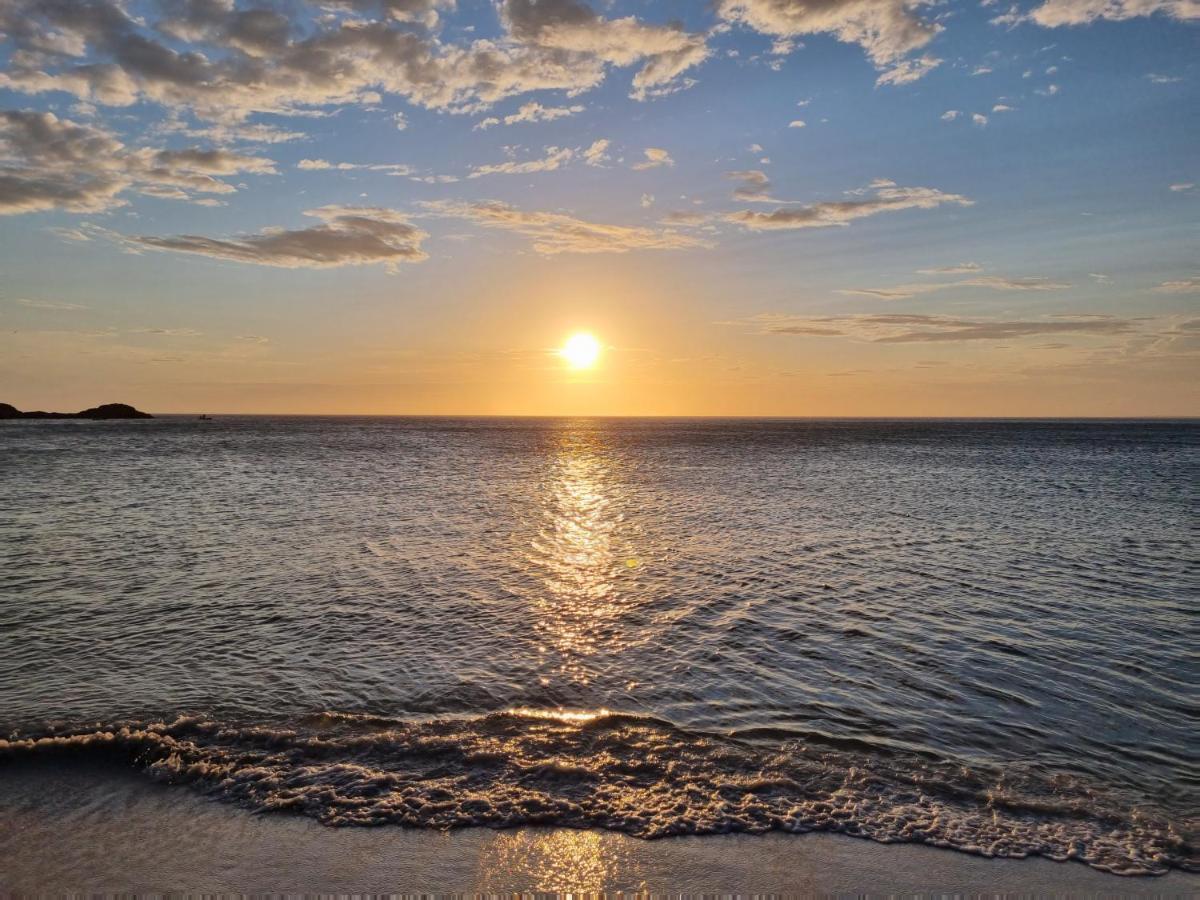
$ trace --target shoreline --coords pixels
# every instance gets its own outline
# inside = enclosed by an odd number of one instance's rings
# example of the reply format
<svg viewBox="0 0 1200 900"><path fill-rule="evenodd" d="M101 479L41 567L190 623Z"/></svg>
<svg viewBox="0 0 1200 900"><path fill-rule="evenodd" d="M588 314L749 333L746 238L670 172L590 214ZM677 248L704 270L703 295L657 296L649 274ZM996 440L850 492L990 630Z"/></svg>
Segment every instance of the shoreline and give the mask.
<svg viewBox="0 0 1200 900"><path fill-rule="evenodd" d="M447 832L386 826L374 828L331 828L298 814L257 814L186 789L153 782L129 768L58 762L14 763L0 768L0 857L8 861L0 872L0 891L5 893L144 892L515 892L926 893L1035 892L1137 895L1185 895L1200 892L1200 875L1176 871L1160 876L1118 877L1075 862L1055 862L1041 858L995 859L918 844L887 844L831 833L702 836L641 840L616 832L533 826L500 830L472 828Z"/></svg>

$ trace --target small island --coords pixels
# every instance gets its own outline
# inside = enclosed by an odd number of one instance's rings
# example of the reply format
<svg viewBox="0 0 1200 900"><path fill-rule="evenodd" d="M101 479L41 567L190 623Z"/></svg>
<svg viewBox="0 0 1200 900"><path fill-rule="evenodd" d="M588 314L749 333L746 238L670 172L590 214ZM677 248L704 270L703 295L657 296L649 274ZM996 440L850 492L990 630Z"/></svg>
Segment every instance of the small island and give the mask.
<svg viewBox="0 0 1200 900"><path fill-rule="evenodd" d="M139 410L127 404L117 403L104 404L74 413L68 413L37 411L22 411L7 403L0 403L0 419L83 419L98 420L121 419L149 419L154 417L150 414Z"/></svg>

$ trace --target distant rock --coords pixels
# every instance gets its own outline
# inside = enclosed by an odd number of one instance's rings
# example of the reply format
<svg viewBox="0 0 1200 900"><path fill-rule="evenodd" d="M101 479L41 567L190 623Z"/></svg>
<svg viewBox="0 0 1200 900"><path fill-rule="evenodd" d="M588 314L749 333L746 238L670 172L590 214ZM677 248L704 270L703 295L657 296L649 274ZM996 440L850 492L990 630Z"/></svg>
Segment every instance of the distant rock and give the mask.
<svg viewBox="0 0 1200 900"><path fill-rule="evenodd" d="M75 413L67 413L36 411L22 412L10 404L0 402L0 419L53 419L76 418L99 420L116 419L149 419L154 417L127 404L116 403L104 404Z"/></svg>
<svg viewBox="0 0 1200 900"><path fill-rule="evenodd" d="M76 414L77 418L98 419L145 419L154 418L150 414L140 411L129 405L118 403L102 404L102 405L84 410Z"/></svg>

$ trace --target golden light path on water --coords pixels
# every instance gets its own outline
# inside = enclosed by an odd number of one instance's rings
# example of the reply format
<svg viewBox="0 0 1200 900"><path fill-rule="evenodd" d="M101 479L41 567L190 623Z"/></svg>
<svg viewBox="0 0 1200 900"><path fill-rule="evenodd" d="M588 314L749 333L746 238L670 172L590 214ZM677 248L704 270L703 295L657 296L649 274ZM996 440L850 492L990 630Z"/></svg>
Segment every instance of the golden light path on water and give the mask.
<svg viewBox="0 0 1200 900"><path fill-rule="evenodd" d="M618 620L637 599L629 582L643 562L633 547L625 507L629 495L616 470L603 432L594 426L571 422L559 433L549 476L541 487L542 520L523 558L536 577L530 605L543 673L543 683L553 677L587 685L595 670L597 659L625 644ZM620 863L602 834L592 831L560 829L548 832L523 830L500 835L480 860L480 885L500 884L517 870L536 877L538 892L593 892L604 890ZM512 707L508 714L581 726L613 713L608 708L586 709Z"/></svg>
<svg viewBox="0 0 1200 900"><path fill-rule="evenodd" d="M620 620L646 599L635 582L644 561L636 546L641 528L632 522L627 510L631 502L629 489L613 459L604 429L593 423L568 423L556 436L556 446L545 481L540 487L541 520L524 554L524 562L534 577L531 590L526 591L532 616L532 627L539 638L538 651L543 685L555 678L586 686L615 651L630 649L630 632Z"/></svg>

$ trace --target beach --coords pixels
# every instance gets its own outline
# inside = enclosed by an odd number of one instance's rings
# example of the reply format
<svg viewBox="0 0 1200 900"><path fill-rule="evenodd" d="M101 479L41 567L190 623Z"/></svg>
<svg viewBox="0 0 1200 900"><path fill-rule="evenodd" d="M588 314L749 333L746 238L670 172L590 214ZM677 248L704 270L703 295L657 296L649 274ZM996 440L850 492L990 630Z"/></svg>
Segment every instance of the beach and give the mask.
<svg viewBox="0 0 1200 900"><path fill-rule="evenodd" d="M734 835L641 840L612 832L547 828L430 830L399 828L328 828L304 817L281 814L254 814L177 788L151 782L136 773L76 764L35 764L0 777L0 859L0 891L7 893L283 893L578 892L873 894L913 893L932 894L1011 893L1185 896L1200 892L1200 876L1177 872L1161 877L1118 877L1072 862L991 859L926 846L885 844L838 835Z"/></svg>

